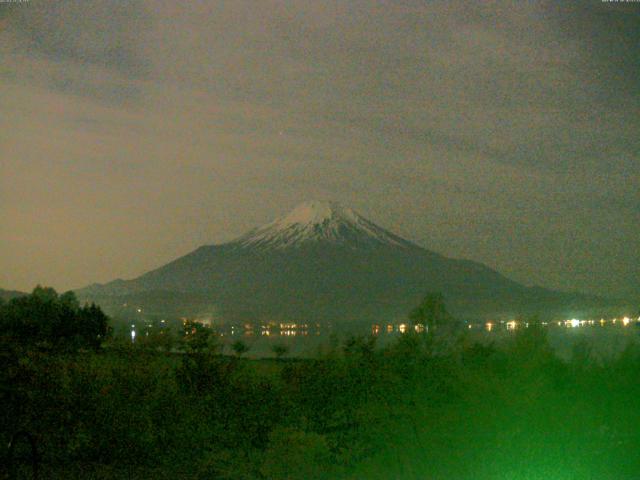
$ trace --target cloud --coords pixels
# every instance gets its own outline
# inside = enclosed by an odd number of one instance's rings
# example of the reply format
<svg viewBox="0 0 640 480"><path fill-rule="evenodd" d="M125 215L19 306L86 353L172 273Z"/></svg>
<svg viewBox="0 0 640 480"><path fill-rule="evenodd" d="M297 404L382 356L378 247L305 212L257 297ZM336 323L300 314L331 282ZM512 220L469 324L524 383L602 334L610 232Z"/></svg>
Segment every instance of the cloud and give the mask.
<svg viewBox="0 0 640 480"><path fill-rule="evenodd" d="M105 234L130 228L122 244L123 258L95 266L101 280L135 275L203 243L228 239L310 197L335 198L443 253L482 260L522 281L555 286L628 293L640 291L628 265L638 264L638 250L628 237L640 207L633 200L638 177L639 92L638 11L635 5L481 2L363 1L168 2L32 1L6 12L0 38L3 134L11 138L1 147L4 163L17 179L0 184L6 192L35 192L18 197L33 208L19 217L3 211L17 232L24 218L36 223L42 216L36 206L44 201L56 204L56 219L68 208ZM77 286L97 280L90 268L76 266L65 284ZM38 176L38 169L22 170L24 161L37 165L48 175L46 181ZM602 282L593 271L620 273ZM108 252L107 241L81 232ZM11 245L18 257L25 253L16 241ZM57 254L40 245L49 257Z"/></svg>
<svg viewBox="0 0 640 480"><path fill-rule="evenodd" d="M143 52L144 31L150 27L151 16L142 2L129 1L117 2L106 2L98 0L70 0L51 2L34 0L22 8L14 8L12 22L18 40L22 47L46 56L56 61L70 61L113 69L132 77L144 76L148 71L148 65Z"/></svg>
<svg viewBox="0 0 640 480"><path fill-rule="evenodd" d="M93 0L69 0L53 2L35 0L27 3L2 5L5 27L1 33L3 40L2 52L12 68L5 69L4 78L20 82L31 81L61 93L91 97L98 101L125 105L140 98L141 93L137 83L151 75L149 59L145 51L144 32L150 28L151 18L141 1L109 2Z"/></svg>

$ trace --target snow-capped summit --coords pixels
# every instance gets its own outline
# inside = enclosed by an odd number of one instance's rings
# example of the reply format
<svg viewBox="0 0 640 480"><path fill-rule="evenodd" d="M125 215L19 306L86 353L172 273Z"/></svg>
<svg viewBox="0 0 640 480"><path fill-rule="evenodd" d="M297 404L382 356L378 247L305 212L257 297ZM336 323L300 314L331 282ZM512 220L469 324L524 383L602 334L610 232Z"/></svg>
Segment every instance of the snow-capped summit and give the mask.
<svg viewBox="0 0 640 480"><path fill-rule="evenodd" d="M302 225L311 224L321 224L334 218L341 217L350 221L357 221L357 215L353 210L344 207L337 202L315 201L306 201L299 205L285 216L275 222L281 227L285 227L296 224Z"/></svg>
<svg viewBox="0 0 640 480"><path fill-rule="evenodd" d="M327 242L355 247L363 247L384 244L405 248L411 246L411 243L387 231L361 216L351 209L343 206L336 202L314 201L308 201L299 205L286 215L268 224L253 230L236 240L242 247L273 248L277 249L301 245L311 242Z"/></svg>

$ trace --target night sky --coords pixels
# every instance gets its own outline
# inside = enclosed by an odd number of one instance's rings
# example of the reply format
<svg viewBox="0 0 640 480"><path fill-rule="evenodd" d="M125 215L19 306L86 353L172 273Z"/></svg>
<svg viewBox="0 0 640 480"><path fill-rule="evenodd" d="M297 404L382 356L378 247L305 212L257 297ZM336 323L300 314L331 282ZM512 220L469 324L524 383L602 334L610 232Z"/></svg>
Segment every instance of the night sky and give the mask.
<svg viewBox="0 0 640 480"><path fill-rule="evenodd" d="M438 253L480 261L525 284L638 298L640 291L640 3L567 2L287 1L33 1L0 6L0 288L31 290L37 282L62 290L142 274L200 246L229 240L309 199L336 200L383 226Z"/></svg>

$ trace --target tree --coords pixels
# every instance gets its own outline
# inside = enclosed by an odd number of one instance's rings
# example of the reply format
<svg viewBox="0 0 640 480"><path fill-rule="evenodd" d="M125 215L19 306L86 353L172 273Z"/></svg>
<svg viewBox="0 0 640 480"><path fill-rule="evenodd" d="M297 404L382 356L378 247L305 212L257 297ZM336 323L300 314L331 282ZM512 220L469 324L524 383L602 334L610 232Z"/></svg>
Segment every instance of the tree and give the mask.
<svg viewBox="0 0 640 480"><path fill-rule="evenodd" d="M241 340L236 340L231 346L232 349L236 355L236 356L240 357L249 350L249 346L248 346Z"/></svg>
<svg viewBox="0 0 640 480"><path fill-rule="evenodd" d="M45 348L64 349L75 349L83 347L98 348L109 332L108 324L109 320L99 307L93 304L80 307L74 292L67 292L59 296L54 289L45 287L37 286L30 295L14 298L6 304L0 307L0 333L10 338L18 345L38 345Z"/></svg>
<svg viewBox="0 0 640 480"><path fill-rule="evenodd" d="M217 336L212 329L200 323L189 320L183 324L183 345L188 351L198 353L216 353L220 348Z"/></svg>
<svg viewBox="0 0 640 480"><path fill-rule="evenodd" d="M374 352L377 341L377 337L373 336L364 337L362 336L355 336L351 335L344 341L343 351L346 356L359 356L370 357Z"/></svg>
<svg viewBox="0 0 640 480"><path fill-rule="evenodd" d="M73 291L69 291L60 295L59 298L60 304L72 310L76 310L76 311L80 309L80 305L74 292Z"/></svg>
<svg viewBox="0 0 640 480"><path fill-rule="evenodd" d="M94 349L98 349L103 341L110 334L109 319L94 302L77 310L77 335L79 335L84 345Z"/></svg>
<svg viewBox="0 0 640 480"><path fill-rule="evenodd" d="M410 313L409 318L414 325L422 325L432 331L439 326L445 325L451 322L453 318L446 309L444 300L444 296L440 293L430 292L425 296L420 304Z"/></svg>
<svg viewBox="0 0 640 480"><path fill-rule="evenodd" d="M279 360L289 352L289 347L283 344L274 344L271 349L275 355L278 360Z"/></svg>
<svg viewBox="0 0 640 480"><path fill-rule="evenodd" d="M55 289L48 287L42 287L41 285L37 285L32 292L31 297L35 299L39 300L43 302L54 302L58 299L58 295Z"/></svg>

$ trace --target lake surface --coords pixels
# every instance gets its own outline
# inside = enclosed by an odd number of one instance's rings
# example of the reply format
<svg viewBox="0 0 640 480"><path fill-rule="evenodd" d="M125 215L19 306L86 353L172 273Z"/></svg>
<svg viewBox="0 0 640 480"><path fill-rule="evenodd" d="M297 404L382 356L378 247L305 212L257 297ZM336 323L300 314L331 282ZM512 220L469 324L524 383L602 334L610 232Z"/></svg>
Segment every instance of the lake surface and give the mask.
<svg viewBox="0 0 640 480"><path fill-rule="evenodd" d="M377 337L377 345L384 346L392 342L412 328L409 324L389 324L387 325L373 325L349 332L341 332L328 328L294 328L275 330L263 327L259 330L246 331L241 328L223 333L222 339L227 353L231 352L229 345L239 339L251 347L247 355L254 358L263 357L273 357L273 345L283 345L289 348L287 356L309 357L338 346L350 335L373 336ZM627 319L619 318L604 320L578 320L574 319L542 324L552 347L561 358L569 358L576 344L585 344L596 358L609 358L618 354L631 343L640 342L640 319ZM469 338L485 344L494 343L499 344L507 340L519 331L530 327L525 322L466 323L466 334Z"/></svg>

